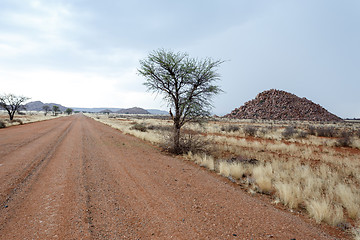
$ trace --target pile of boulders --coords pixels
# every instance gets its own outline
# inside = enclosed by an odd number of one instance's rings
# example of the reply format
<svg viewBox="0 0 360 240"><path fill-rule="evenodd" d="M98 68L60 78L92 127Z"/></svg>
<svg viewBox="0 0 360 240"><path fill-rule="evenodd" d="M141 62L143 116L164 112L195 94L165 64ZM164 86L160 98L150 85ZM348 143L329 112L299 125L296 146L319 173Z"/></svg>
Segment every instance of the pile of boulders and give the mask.
<svg viewBox="0 0 360 240"><path fill-rule="evenodd" d="M225 115L224 117L242 119L258 119L281 120L297 120L320 121L342 121L341 118L329 112L319 105L305 98L301 98L285 91L271 89L258 94L255 99L247 102L242 106L233 110L230 114Z"/></svg>

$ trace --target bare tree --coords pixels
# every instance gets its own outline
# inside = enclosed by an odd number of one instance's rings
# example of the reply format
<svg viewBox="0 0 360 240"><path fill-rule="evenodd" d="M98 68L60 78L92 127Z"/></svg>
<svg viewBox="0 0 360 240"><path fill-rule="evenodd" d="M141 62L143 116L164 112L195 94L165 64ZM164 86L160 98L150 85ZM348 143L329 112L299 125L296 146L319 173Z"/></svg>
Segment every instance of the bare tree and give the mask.
<svg viewBox="0 0 360 240"><path fill-rule="evenodd" d="M45 111L44 115L46 116L49 111L51 110L50 106L46 105L45 105L41 108Z"/></svg>
<svg viewBox="0 0 360 240"><path fill-rule="evenodd" d="M23 106L22 104L26 101L30 99L30 98L22 96L17 96L13 94L5 94L1 96L0 97L0 106L6 110L8 112L10 120L13 120L15 112L16 113Z"/></svg>
<svg viewBox="0 0 360 240"><path fill-rule="evenodd" d="M194 58L190 58L187 53L175 53L168 50L160 49L150 53L146 59L140 61L140 69L138 69L138 73L146 78L145 86L147 86L148 90L153 92L162 94L165 100L170 107L170 114L173 120L174 126L174 153L181 153L180 140L180 130L183 125L190 121L197 121L205 117L210 115L211 103L212 97L222 91L219 86L213 84L220 79L219 75L216 70L223 61L219 60L214 60L207 58L203 60L199 60Z"/></svg>

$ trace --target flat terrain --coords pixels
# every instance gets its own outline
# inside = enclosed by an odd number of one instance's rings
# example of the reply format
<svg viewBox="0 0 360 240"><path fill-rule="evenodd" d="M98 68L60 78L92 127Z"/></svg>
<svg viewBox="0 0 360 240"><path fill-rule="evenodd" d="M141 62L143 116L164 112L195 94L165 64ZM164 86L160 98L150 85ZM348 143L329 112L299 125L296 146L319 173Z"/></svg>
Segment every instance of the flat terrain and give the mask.
<svg viewBox="0 0 360 240"><path fill-rule="evenodd" d="M152 146L134 137L126 135L103 124L81 115L76 115L47 121L0 129L0 239L195 239L334 239L318 225L301 217L276 208L261 199L251 197L242 191L229 181L194 164L165 155Z"/></svg>

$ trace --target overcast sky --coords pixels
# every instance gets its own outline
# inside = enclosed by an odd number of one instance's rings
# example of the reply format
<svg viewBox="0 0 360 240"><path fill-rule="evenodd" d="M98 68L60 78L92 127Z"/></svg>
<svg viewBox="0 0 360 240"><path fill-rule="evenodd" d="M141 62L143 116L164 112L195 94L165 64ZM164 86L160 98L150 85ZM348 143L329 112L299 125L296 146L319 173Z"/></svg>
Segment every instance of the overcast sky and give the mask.
<svg viewBox="0 0 360 240"><path fill-rule="evenodd" d="M32 101L55 102L70 107L119 107L124 108L136 106L146 108L168 109L161 97L148 93L143 85L144 79L136 73L140 59L145 58L151 51L162 48L189 53L191 57L228 60L219 67L221 79L219 84L225 92L214 99L214 113L223 115L251 100L260 92L273 88L287 91L314 101L340 117L360 117L360 0L339 1L325 0L272 1L218 0L135 0L129 1L99 0L0 0L0 94L13 93L30 97Z"/></svg>

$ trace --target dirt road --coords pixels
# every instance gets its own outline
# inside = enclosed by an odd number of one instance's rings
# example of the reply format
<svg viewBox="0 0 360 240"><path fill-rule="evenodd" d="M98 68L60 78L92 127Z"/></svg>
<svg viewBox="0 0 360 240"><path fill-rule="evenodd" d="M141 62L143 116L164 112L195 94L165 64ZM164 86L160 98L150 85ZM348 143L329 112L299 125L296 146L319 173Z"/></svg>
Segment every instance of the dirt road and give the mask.
<svg viewBox="0 0 360 240"><path fill-rule="evenodd" d="M0 130L0 239L232 239L334 239L314 224L290 213L277 209L263 201L251 197L222 177L183 160L164 155L152 146L131 136L124 135L120 132L86 117L82 115L73 116L8 128Z"/></svg>

